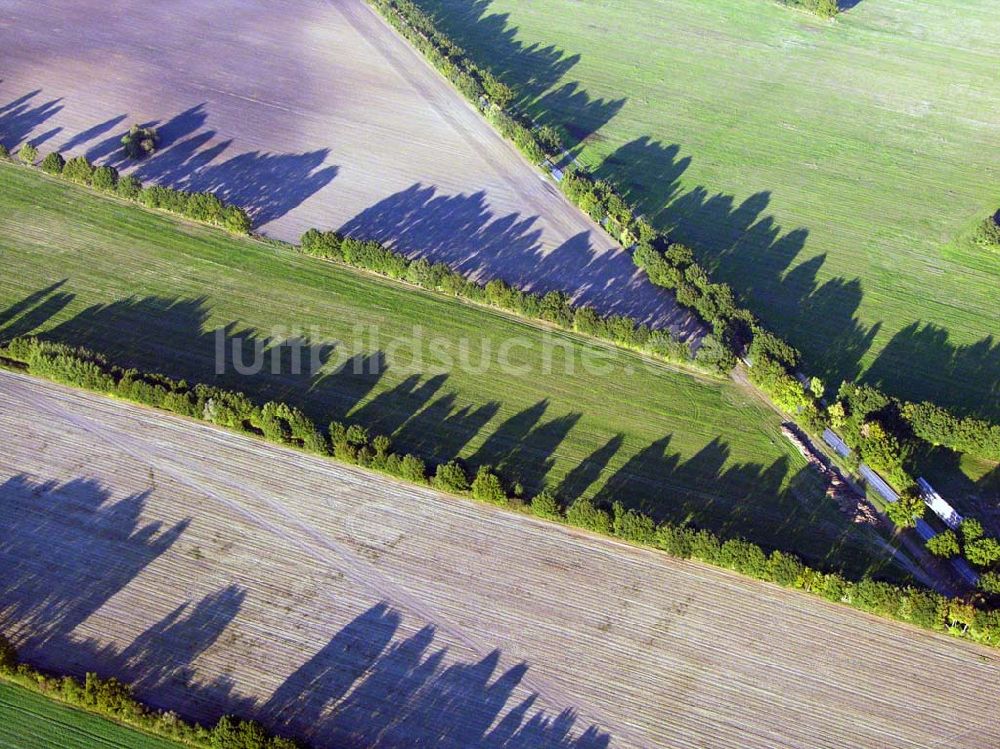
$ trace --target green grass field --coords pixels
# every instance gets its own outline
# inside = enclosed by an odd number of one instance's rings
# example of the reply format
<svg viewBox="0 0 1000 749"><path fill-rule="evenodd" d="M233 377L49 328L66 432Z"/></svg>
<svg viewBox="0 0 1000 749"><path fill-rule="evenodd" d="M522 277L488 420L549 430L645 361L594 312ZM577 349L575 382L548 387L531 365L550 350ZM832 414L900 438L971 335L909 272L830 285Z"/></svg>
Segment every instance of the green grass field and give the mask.
<svg viewBox="0 0 1000 749"><path fill-rule="evenodd" d="M177 749L181 744L156 738L73 708L18 686L0 681L0 747L5 749L81 749L123 748L132 749Z"/></svg>
<svg viewBox="0 0 1000 749"><path fill-rule="evenodd" d="M1000 65L1000 14L994 0L862 0L832 23L764 0L574 0L417 0L455 40L523 93L521 104L541 121L559 125L573 137L581 162L618 182L656 224L694 246L719 279L730 282L767 324L802 349L809 367L833 385L859 375L895 393L1000 418L1000 253L977 249L967 238L975 224L1000 207L1000 102L995 82Z"/></svg>
<svg viewBox="0 0 1000 749"><path fill-rule="evenodd" d="M37 332L104 351L121 363L237 388L261 398L280 398L301 406L318 421L346 416L394 437L397 446L439 461L457 457L498 466L506 476L519 478L530 494L545 484L568 500L581 495L621 499L663 518L688 519L726 534L739 534L857 572L884 556L873 534L850 525L820 493L816 476L779 433L779 417L734 383L677 370L473 306L303 256L285 247L236 238L126 205L21 167L3 166L0 175L0 311L0 337ZM277 374L239 375L227 358L226 374L216 377L216 333L225 326L227 350L234 340L302 335L326 347L328 358L320 374L293 373L286 355ZM438 365L436 353L464 360L474 367ZM499 366L501 349L513 341L509 367ZM416 325L424 361L411 353ZM372 358L385 360L378 374L369 372Z"/></svg>

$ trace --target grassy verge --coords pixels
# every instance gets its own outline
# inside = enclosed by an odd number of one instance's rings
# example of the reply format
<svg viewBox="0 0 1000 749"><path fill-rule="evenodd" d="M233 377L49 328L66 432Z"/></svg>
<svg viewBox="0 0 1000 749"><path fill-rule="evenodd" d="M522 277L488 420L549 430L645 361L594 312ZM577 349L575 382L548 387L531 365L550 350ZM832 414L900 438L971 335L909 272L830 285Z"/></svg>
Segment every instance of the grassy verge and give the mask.
<svg viewBox="0 0 1000 749"><path fill-rule="evenodd" d="M146 734L76 708L0 679L0 747L7 749L47 749L51 747L61 747L65 749L95 749L99 748L118 749L175 749L185 745Z"/></svg>
<svg viewBox="0 0 1000 749"><path fill-rule="evenodd" d="M305 257L288 247L231 237L110 199L23 168L0 167L0 256L7 271L0 283L0 338L35 333L102 351L122 364L244 391L258 399L286 400L318 422L344 417L391 436L398 448L438 462L460 457L474 467L488 463L531 493L547 486L568 502L579 496L620 500L661 520L689 521L727 536L741 535L765 545L797 551L810 561L853 574L875 570L885 563L885 551L870 532L845 524L799 456L780 436L778 417L735 384L678 369L451 299ZM278 353L278 372L238 375L231 360L234 340L243 354L258 341ZM305 336L326 361L320 372L295 374L286 358L291 346L275 346L295 336ZM226 372L215 376L217 329L225 329ZM500 366L498 351L515 339L519 344L508 351L511 366ZM433 354L440 353L467 366L443 366ZM420 339L420 360L409 343Z"/></svg>

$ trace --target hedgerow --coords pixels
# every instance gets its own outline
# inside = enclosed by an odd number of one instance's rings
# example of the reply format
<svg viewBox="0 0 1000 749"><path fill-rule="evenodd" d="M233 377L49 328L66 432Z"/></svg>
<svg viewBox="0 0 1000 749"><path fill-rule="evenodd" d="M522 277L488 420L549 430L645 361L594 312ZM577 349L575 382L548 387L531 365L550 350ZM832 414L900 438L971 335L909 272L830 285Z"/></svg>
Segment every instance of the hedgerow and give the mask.
<svg viewBox="0 0 1000 749"><path fill-rule="evenodd" d="M258 723L231 716L223 716L213 727L208 728L181 720L176 713L152 709L135 698L131 686L115 678L100 678L96 673L87 673L82 681L69 676L51 675L19 661L16 649L4 635L0 633L0 678L45 696L151 734L191 746L213 749L296 749L303 745L291 740L273 736Z"/></svg>
<svg viewBox="0 0 1000 749"><path fill-rule="evenodd" d="M566 330L570 330L667 361L696 365L710 371L723 372L728 370L726 359L720 362L702 354L692 355L690 346L665 330L655 330L626 316L601 316L590 307L574 305L567 294L557 291L540 294L523 291L499 279L482 284L468 279L443 263L431 263L423 258L411 259L375 241L362 241L331 231L321 231L314 228L305 232L300 239L300 250L305 254L339 262L454 296L514 313L527 318L543 320Z"/></svg>
<svg viewBox="0 0 1000 749"><path fill-rule="evenodd" d="M790 554L766 550L744 539L722 539L708 530L668 523L656 524L653 519L616 501L608 509L583 496L564 509L553 495L543 491L525 505L516 494L507 494L501 478L489 467L480 467L471 483L467 469L458 461L439 464L431 475L420 457L393 453L389 437L371 435L362 425L331 422L325 434L302 412L287 404L272 402L259 405L243 394L202 384L193 385L156 374L118 367L98 353L32 337L14 338L0 349L0 356L27 366L29 372L55 381L116 396L315 453L387 473L422 484L494 504L507 505L542 517L662 550L675 557L693 559L734 570L748 576L809 592L881 615L996 646L1000 645L1000 612L978 607L970 599L951 599L923 589L868 580L852 582L835 573L815 571ZM934 600L937 614L930 620L923 614L927 600Z"/></svg>
<svg viewBox="0 0 1000 749"><path fill-rule="evenodd" d="M252 228L252 220L243 208L226 203L213 194L206 192L190 192L157 185L146 187L134 176L119 177L117 170L110 166L97 167L81 155L66 161L57 151L46 155L40 166L46 172L104 192L117 194L121 198L140 203L146 207L171 212L196 221L219 226L235 234L249 234ZM32 163L37 157L37 150L33 156L29 153L21 158L27 163Z"/></svg>

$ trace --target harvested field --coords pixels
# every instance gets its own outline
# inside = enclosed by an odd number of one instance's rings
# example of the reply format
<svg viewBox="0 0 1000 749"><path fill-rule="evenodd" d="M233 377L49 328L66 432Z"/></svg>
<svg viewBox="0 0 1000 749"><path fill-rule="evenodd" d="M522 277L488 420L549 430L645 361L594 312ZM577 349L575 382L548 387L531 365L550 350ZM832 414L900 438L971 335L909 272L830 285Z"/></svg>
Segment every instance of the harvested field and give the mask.
<svg viewBox="0 0 1000 749"><path fill-rule="evenodd" d="M0 141L11 148L28 139L44 152L56 149L123 166L118 139L132 122L154 122L162 135L162 149L137 170L142 178L189 189L212 190L249 210L265 233L293 241L308 227L339 228L445 261L470 273L502 277L537 290L562 289L606 311L627 312L660 323L694 331L688 315L677 310L670 296L642 281L629 258L504 142L459 95L360 0L228 0L207 4L194 0L157 5L137 14L127 1L88 0L57 4L9 0L0 3L0 48L4 49L0 104Z"/></svg>
<svg viewBox="0 0 1000 749"><path fill-rule="evenodd" d="M1000 696L1000 661L995 651L884 621L821 600L415 487L183 420L9 373L0 373L0 428L8 437L0 462L0 623L39 665L119 674L136 682L141 697L203 719L232 708L301 734L323 747L566 747L966 747L978 749L1000 743L995 707Z"/></svg>
<svg viewBox="0 0 1000 749"><path fill-rule="evenodd" d="M17 686L0 682L0 749L178 749L183 745L151 737L104 719L77 710Z"/></svg>
<svg viewBox="0 0 1000 749"><path fill-rule="evenodd" d="M763 0L633 0L613 4L605 0L417 0L464 49L521 90L521 105L545 123L563 127L581 161L618 182L651 220L693 246L718 279L728 281L769 326L802 350L808 367L830 384L858 376L914 401L926 399L1000 419L1000 303L1000 256L968 241L972 228L1000 207L1000 103L996 83L1000 60L1000 17L996 0L852 0L834 23Z"/></svg>
<svg viewBox="0 0 1000 749"><path fill-rule="evenodd" d="M625 501L662 519L688 520L727 536L744 535L769 546L798 551L818 565L842 569L849 575L893 573L883 568L892 552L877 533L852 527L825 497L817 476L780 433L780 419L751 393L733 383L672 368L562 332L552 332L505 315L304 256L287 248L241 239L142 210L26 168L0 164L0 266L14 271L0 276L0 338L35 333L101 351L120 364L240 390L261 400L280 399L302 408L319 424L346 418L391 436L398 447L439 463L459 456L474 467L489 463L533 493L547 485L568 502L581 495ZM252 362L256 345L268 347L256 375L236 369L236 349L242 362ZM298 373L293 369L291 345L303 337L309 343ZM220 332L225 352L218 375Z"/></svg>

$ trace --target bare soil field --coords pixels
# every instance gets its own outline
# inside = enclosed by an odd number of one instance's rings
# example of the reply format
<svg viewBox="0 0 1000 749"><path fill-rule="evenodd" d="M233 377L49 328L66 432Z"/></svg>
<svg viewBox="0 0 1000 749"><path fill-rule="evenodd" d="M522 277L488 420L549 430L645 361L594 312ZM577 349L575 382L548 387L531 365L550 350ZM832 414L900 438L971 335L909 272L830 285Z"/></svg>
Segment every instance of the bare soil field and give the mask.
<svg viewBox="0 0 1000 749"><path fill-rule="evenodd" d="M211 190L249 209L265 234L293 241L308 227L338 228L445 261L475 275L499 276L536 290L563 289L607 312L627 312L661 324L691 325L669 296L642 280L627 255L518 155L466 102L361 0L227 0L207 4L191 0L148 8L139 13L128 2L95 0L59 4L0 0L0 46L4 50L0 86L0 140L12 150L24 141L125 168L118 139L132 122L155 123L162 137L161 150L136 170L141 178L194 190Z"/></svg>
<svg viewBox="0 0 1000 749"><path fill-rule="evenodd" d="M6 372L0 374L0 428L6 436L0 468L0 627L13 632L25 655L43 667L120 674L136 683L141 697L203 720L232 709L301 735L322 747L734 747L988 747L999 743L1000 659L995 651L866 616L817 599L390 480L198 424Z"/></svg>

